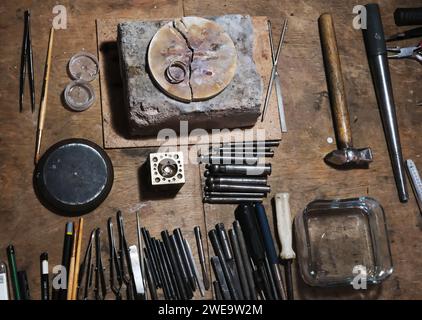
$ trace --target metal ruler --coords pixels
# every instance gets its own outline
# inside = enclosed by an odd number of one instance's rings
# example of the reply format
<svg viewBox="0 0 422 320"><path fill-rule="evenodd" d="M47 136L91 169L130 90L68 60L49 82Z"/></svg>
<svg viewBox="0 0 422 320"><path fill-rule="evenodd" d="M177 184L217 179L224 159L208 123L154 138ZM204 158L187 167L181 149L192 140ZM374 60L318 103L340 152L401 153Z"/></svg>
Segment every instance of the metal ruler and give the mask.
<svg viewBox="0 0 422 320"><path fill-rule="evenodd" d="M422 214L422 181L419 174L418 170L415 164L412 160L408 159L410 160L406 160L406 166L414 193L420 210Z"/></svg>

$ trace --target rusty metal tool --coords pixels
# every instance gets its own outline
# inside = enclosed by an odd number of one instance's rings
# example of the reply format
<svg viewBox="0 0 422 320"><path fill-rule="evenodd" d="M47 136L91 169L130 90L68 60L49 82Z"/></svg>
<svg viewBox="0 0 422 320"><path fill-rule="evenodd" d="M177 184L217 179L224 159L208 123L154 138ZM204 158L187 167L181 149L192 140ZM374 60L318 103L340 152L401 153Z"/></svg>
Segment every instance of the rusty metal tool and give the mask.
<svg viewBox="0 0 422 320"><path fill-rule="evenodd" d="M337 143L338 149L331 152L325 156L324 160L329 164L340 167L367 165L372 161L372 152L370 148L362 148L358 149L353 147L349 115L346 98L344 85L342 77L342 73L332 16L326 13L321 15L318 21L323 55L326 73L327 82L334 122L337 139Z"/></svg>
<svg viewBox="0 0 422 320"><path fill-rule="evenodd" d="M387 52L382 22L378 4L366 4L367 20L367 28L362 30L370 69L372 75L373 83L377 99L386 138L389 153L399 198L400 202L407 202L408 198L407 186L406 185L404 163L402 154L394 99L390 74L387 56Z"/></svg>

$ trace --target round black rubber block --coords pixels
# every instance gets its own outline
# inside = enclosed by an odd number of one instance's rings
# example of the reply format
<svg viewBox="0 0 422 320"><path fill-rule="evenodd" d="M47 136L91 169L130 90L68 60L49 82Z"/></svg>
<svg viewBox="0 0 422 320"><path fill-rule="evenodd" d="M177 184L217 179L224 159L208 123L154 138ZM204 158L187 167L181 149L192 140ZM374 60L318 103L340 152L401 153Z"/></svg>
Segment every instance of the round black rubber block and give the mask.
<svg viewBox="0 0 422 320"><path fill-rule="evenodd" d="M103 202L111 189L113 182L113 167L110 159L103 149L94 143L83 139L68 139L59 142L49 148L41 158L35 169L34 176L34 186L36 194L45 207L56 213L63 215L80 215L85 214L93 210Z"/></svg>

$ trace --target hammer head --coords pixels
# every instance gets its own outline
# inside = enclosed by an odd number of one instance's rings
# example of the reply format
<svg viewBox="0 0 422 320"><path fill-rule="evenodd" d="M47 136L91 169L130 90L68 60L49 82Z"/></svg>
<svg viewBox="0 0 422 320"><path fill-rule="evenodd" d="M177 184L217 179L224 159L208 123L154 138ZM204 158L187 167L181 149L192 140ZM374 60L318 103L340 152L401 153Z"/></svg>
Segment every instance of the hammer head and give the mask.
<svg viewBox="0 0 422 320"><path fill-rule="evenodd" d="M348 147L350 148L337 149L331 152L325 156L324 160L330 164L337 166L360 166L369 164L373 159L372 152L370 148L365 148L357 149Z"/></svg>

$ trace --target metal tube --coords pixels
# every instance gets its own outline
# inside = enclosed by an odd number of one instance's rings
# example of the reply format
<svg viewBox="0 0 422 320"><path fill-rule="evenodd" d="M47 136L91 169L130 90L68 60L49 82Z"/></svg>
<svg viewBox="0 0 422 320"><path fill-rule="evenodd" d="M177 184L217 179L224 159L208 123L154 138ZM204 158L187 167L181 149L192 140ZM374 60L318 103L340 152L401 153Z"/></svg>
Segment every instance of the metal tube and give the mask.
<svg viewBox="0 0 422 320"><path fill-rule="evenodd" d="M267 178L265 177L235 177L228 176L224 177L209 177L206 179L206 183L209 184L215 183L220 184L236 184L257 185L266 185L267 183Z"/></svg>
<svg viewBox="0 0 422 320"><path fill-rule="evenodd" d="M203 198L203 202L205 203L216 204L236 204L249 203L249 202L253 203L258 202L262 202L262 198L245 198L225 197L207 197L207 196Z"/></svg>
<svg viewBox="0 0 422 320"><path fill-rule="evenodd" d="M227 165L221 164L214 164L206 166L210 174L234 175L264 176L270 175L272 170L271 164L255 165L245 165L225 164Z"/></svg>
<svg viewBox="0 0 422 320"><path fill-rule="evenodd" d="M206 192L205 191L204 196L209 197L221 197L226 198L224 197L243 198L253 197L256 198L265 198L267 195L267 193L257 192L252 193L240 192L223 192L213 191L211 192Z"/></svg>
<svg viewBox="0 0 422 320"><path fill-rule="evenodd" d="M207 186L205 186L205 191L224 191L245 192L267 192L267 193L271 192L271 188L268 186L253 185L249 185L237 184L239 185L231 184L217 184L214 183Z"/></svg>

